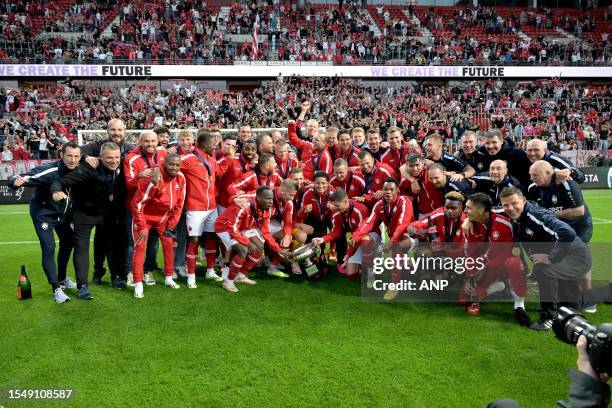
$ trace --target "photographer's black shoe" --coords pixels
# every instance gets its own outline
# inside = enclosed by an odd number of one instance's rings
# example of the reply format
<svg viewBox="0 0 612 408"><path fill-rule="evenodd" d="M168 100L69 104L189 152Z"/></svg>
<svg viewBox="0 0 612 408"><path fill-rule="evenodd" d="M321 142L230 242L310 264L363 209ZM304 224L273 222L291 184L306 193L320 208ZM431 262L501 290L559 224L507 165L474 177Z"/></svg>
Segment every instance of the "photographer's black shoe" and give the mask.
<svg viewBox="0 0 612 408"><path fill-rule="evenodd" d="M93 300L93 296L89 290L87 286L84 286L80 288L78 292L77 297L82 300Z"/></svg>
<svg viewBox="0 0 612 408"><path fill-rule="evenodd" d="M529 316L523 307L519 307L513 310L518 324L521 326L525 327L529 327L533 324Z"/></svg>
<svg viewBox="0 0 612 408"><path fill-rule="evenodd" d="M537 323L532 324L530 327L531 329L540 331L544 331L552 329L553 321L553 320L549 318L547 314L542 314L542 315Z"/></svg>

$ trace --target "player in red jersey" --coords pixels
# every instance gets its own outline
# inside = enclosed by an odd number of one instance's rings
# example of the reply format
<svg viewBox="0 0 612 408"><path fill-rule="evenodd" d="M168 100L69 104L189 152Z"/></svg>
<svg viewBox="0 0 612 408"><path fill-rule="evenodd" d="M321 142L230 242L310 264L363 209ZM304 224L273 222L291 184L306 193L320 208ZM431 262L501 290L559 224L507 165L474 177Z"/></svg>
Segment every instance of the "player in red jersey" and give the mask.
<svg viewBox="0 0 612 408"><path fill-rule="evenodd" d="M365 193L365 189L366 185L363 177L359 171L354 171L350 170L347 162L344 158L339 158L334 162L333 171L333 176L330 181L330 184L335 188L343 188L347 193L350 199L363 196Z"/></svg>
<svg viewBox="0 0 612 408"><path fill-rule="evenodd" d="M285 253L274 239L269 230L269 226L274 200L274 193L270 188L264 185L257 188L254 198L249 198L245 207L234 203L227 208L223 215L218 218L215 224L215 230L228 251L233 252L229 273L223 284L223 288L230 292L238 292L234 282L252 285L257 283L247 277L248 272L257 264L263 255L265 242L274 251L285 257Z"/></svg>
<svg viewBox="0 0 612 408"><path fill-rule="evenodd" d="M282 181L281 177L276 173L276 162L273 154L263 153L259 155L258 164L252 170L245 174L241 180L237 180L233 183L226 187L232 200L238 196L254 192L260 185L265 185L271 188L279 186Z"/></svg>
<svg viewBox="0 0 612 408"><path fill-rule="evenodd" d="M142 282L144 261L147 244L147 238L151 229L155 229L161 240L164 257L165 285L171 288L179 288L172 278L174 267L174 244L176 237L175 229L181 215L186 192L185 179L180 171L181 159L177 154L169 154L166 159L164 165L155 169L150 179L146 178L140 179L138 188L131 202L131 211L133 215L133 223L134 247L133 264L134 296L141 299L144 295Z"/></svg>
<svg viewBox="0 0 612 408"><path fill-rule="evenodd" d="M334 210L332 214L332 227L330 232L321 237L313 238L311 242L315 245L320 245L333 242L344 235L353 234L362 223L366 220L369 215L369 211L364 204L349 199L347 192L343 188L339 188L334 191L331 197ZM368 234L370 239L354 245L349 248L344 261L344 266L347 278L354 278L360 274L362 265L373 265L373 260L374 250L380 241L380 234L376 231L370 231Z"/></svg>
<svg viewBox="0 0 612 408"><path fill-rule="evenodd" d="M400 167L406 163L408 157L412 154L422 155L421 149L416 141L412 139L409 143L404 141L400 128L393 126L387 130L387 141L389 144L389 149L381 156L381 161L389 166L399 175Z"/></svg>
<svg viewBox="0 0 612 408"><path fill-rule="evenodd" d="M274 190L274 202L273 211L270 223L270 231L274 238L278 241L281 248L289 250L293 241L294 219L294 214L296 210L294 206L294 199L298 190L298 184L289 179L283 181L279 187ZM266 272L270 275L285 278L289 276L278 269L280 259L276 256L271 256L271 264ZM298 264L292 263L292 272L295 274L301 274Z"/></svg>
<svg viewBox="0 0 612 408"><path fill-rule="evenodd" d="M217 208L219 216L224 212L225 208L232 204L232 197L229 191L228 186L238 181L244 180L248 174L250 174L256 165L255 159L257 154L256 151L256 145L254 140L246 140L243 144L239 155L228 160L228 168L224 175L217 179L218 197Z"/></svg>
<svg viewBox="0 0 612 408"><path fill-rule="evenodd" d="M400 188L401 193L410 197L417 205L414 206L416 211L415 217L420 218L434 211L442 205L441 195L435 187L429 180L428 171L425 165L425 160L418 155L414 154L408 157L407 163L400 168L401 177Z"/></svg>
<svg viewBox="0 0 612 408"><path fill-rule="evenodd" d="M206 277L218 281L222 279L216 275L214 268L216 257L216 239L214 225L217 215L215 191L215 183L216 177L221 177L228 170L227 163L219 166L213 156L215 145L215 139L213 134L205 131L199 133L197 139L197 146L192 153L182 157L181 166L181 171L185 175L187 188L187 197L185 203L186 221L189 238L187 249L188 288L193 288L197 287L195 280L195 268L199 241L203 237L207 266Z"/></svg>
<svg viewBox="0 0 612 408"><path fill-rule="evenodd" d="M284 180L288 179L291 169L299 167L299 162L295 156L290 155L290 146L284 139L280 139L275 142L275 146L274 150L276 163L276 171L280 177Z"/></svg>
<svg viewBox="0 0 612 408"><path fill-rule="evenodd" d="M485 257L485 268L466 272L466 282L460 300L465 301L467 295L471 297L472 302L468 302L466 310L471 315L479 314L480 308L479 302L492 292L496 291L495 286L503 287L500 282L507 279L510 283L514 298L514 313L519 325L528 327L532 324L525 310L524 299L527 293L527 281L524 267L520 257L513 255L513 230L511 221L504 216L492 211L492 199L484 193L475 193L468 197L465 210L468 219L464 222L465 232L468 243L468 255L474 257L481 256Z"/></svg>
<svg viewBox="0 0 612 408"><path fill-rule="evenodd" d="M354 168L359 167L359 162L358 155L361 151L360 149L353 146L351 136L347 131L341 131L338 135L338 144L335 150L335 154L334 159L342 158L348 163L349 167Z"/></svg>
<svg viewBox="0 0 612 408"><path fill-rule="evenodd" d="M304 171L304 175L306 179L313 180L314 173L318 171L323 171L331 175L332 167L331 156L327 150L326 141L327 136L325 132L320 132L313 136L312 142L299 139L296 130L296 125L294 121L289 121L288 126L288 132L289 142L299 150L298 157L302 166Z"/></svg>
<svg viewBox="0 0 612 408"><path fill-rule="evenodd" d="M387 165L379 162L375 162L371 154L367 151L363 151L359 154L360 166L361 172L365 181L365 194L354 199L363 203L370 208L384 195L382 189L384 181L389 178L396 179L396 175L393 169L392 169Z"/></svg>
<svg viewBox="0 0 612 408"><path fill-rule="evenodd" d="M349 245L354 245L364 240L371 240L368 234L376 227L382 223L384 223L390 237L390 243L385 245L384 249L390 248L393 256L412 245L412 238L405 235L410 223L413 221L413 211L411 202L407 197L399 195L399 184L397 180L393 178L387 178L383 184L383 196L375 203L369 216L365 222L353 233L352 237L348 242ZM385 299L389 300L395 298L398 293L394 290L389 290L385 295ZM370 285L373 279L372 266L366 265L368 272L368 281ZM394 282L399 281L399 271L394 270L392 278Z"/></svg>

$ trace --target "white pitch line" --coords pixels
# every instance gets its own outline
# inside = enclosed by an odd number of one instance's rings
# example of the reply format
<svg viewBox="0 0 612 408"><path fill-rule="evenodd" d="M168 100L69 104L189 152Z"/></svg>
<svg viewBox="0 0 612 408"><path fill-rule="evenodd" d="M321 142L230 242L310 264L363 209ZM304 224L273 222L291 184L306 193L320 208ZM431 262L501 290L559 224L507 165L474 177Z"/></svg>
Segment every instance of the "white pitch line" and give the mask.
<svg viewBox="0 0 612 408"><path fill-rule="evenodd" d="M39 244L39 241L9 241L7 242L0 242L0 245L12 245L31 244ZM54 241L57 243L60 241Z"/></svg>
<svg viewBox="0 0 612 408"><path fill-rule="evenodd" d="M29 212L25 211L21 212L0 212L0 215L7 215L24 214L29 214Z"/></svg>

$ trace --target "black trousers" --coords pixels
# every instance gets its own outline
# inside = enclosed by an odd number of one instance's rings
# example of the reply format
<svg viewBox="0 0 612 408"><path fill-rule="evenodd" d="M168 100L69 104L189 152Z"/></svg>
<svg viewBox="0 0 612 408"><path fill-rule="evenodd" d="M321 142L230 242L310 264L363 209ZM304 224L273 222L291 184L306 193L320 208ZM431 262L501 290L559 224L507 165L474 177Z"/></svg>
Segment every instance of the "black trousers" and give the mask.
<svg viewBox="0 0 612 408"><path fill-rule="evenodd" d="M51 220L37 216L36 209L31 209L31 214L34 227L39 240L42 254L42 268L53 291L59 287L59 281L66 280L66 270L73 247L73 241L72 232L68 223L63 221ZM59 239L59 249L57 255L57 265L55 258L55 247L56 249L54 229Z"/></svg>
<svg viewBox="0 0 612 408"><path fill-rule="evenodd" d="M73 257L74 265L77 277L77 284L79 288L88 284L89 268L89 251L92 228L96 227L96 234L99 234L100 243L98 249L108 261L111 277L114 278L119 277L123 279L126 277L124 265L123 251L121 247L122 241L120 238L121 230L118 217L114 214L107 214L95 217L89 216L83 214L75 213L73 221L74 226L73 231L75 252Z"/></svg>
<svg viewBox="0 0 612 408"><path fill-rule="evenodd" d="M566 306L574 308L579 308L584 301L580 292L578 279L585 275L591 269L592 259L590 249L585 245L579 247L570 249L567 254L561 262L549 265L540 264L536 264L533 269L539 287L542 312L546 314L549 318L556 318L558 307L562 306Z"/></svg>

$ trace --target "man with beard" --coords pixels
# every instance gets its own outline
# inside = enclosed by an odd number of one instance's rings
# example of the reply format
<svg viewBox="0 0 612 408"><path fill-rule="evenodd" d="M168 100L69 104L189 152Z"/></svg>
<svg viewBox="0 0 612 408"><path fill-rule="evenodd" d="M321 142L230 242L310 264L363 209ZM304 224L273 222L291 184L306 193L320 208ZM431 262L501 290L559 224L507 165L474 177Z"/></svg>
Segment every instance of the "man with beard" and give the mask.
<svg viewBox="0 0 612 408"><path fill-rule="evenodd" d="M463 229L468 243L467 254L473 258L484 257L485 261L484 268L468 270L465 275L465 283L460 296L460 301L466 302L466 312L471 315L477 315L480 311L480 302L489 295L501 289L494 287L496 282L501 279L509 281L514 298L514 312L518 325L530 327L531 321L525 310L524 300L527 293L527 281L521 257L513 256L513 231L512 224L508 218L492 211L492 202L489 196L483 193L476 193L468 197L465 210L468 222L464 222Z"/></svg>
<svg viewBox="0 0 612 408"><path fill-rule="evenodd" d="M494 129L484 133L485 142L484 146L481 146L477 151L483 154L476 155L476 171L481 172L486 170L494 160L504 160L507 164L509 174L517 178L521 185L529 185L529 176L528 171L531 163L528 158L526 152L514 146L511 146L507 141L503 140L500 129Z"/></svg>
<svg viewBox="0 0 612 408"><path fill-rule="evenodd" d="M351 137L348 131L341 131L338 136L338 145L335 151L334 159L336 160L340 158L343 159L347 162L349 167L359 167L359 162L358 155L361 150L353 146L351 142Z"/></svg>
<svg viewBox="0 0 612 408"><path fill-rule="evenodd" d="M133 265L134 277L134 296L141 299L144 295L142 281L143 269L148 233L154 228L161 239L164 258L165 286L175 289L180 287L172 278L174 267L174 245L176 238L176 233L175 229L181 215L186 192L184 175L180 172L181 158L175 154L168 154L163 166L155 169L150 179L141 179L137 190L131 202L131 208L134 220L133 227L135 242Z"/></svg>
<svg viewBox="0 0 612 408"><path fill-rule="evenodd" d="M35 187L30 203L30 213L37 236L40 242L43 270L52 289L53 300L59 304L70 301L70 297L64 293L62 289L74 289L78 286L66 275L66 269L73 246L72 231L70 227L69 200L54 201L51 197L50 187L54 181L75 170L79 164L80 158L80 148L75 142L69 142L62 147L60 160L40 165L25 174L9 178L7 184L10 188L17 189L23 187ZM59 248L56 265L55 258L55 244L54 229L59 240Z"/></svg>
<svg viewBox="0 0 612 408"><path fill-rule="evenodd" d="M539 160L543 160L549 163L555 170L556 178L561 182L566 180L570 177L578 183L583 183L585 180L585 175L583 171L575 167L566 159L560 155L548 150L545 142L540 139L531 139L527 145L527 156L532 164Z"/></svg>
<svg viewBox="0 0 612 408"><path fill-rule="evenodd" d="M239 128L239 137L237 142L238 150L240 151L247 140L249 140L253 139L253 135L252 130L250 125L246 124L242 124Z"/></svg>
<svg viewBox="0 0 612 408"><path fill-rule="evenodd" d="M331 158L326 145L326 134L320 132L312 137L312 142L299 139L296 130L296 125L294 121L289 121L288 126L288 132L289 142L298 149L298 158L303 167L305 179L313 180L314 173L320 171L331 174L332 170L332 165Z"/></svg>
<svg viewBox="0 0 612 408"><path fill-rule="evenodd" d="M153 130L157 135L158 137L158 146L162 147L166 149L169 147L169 143L170 133L169 129L165 127L158 127Z"/></svg>
<svg viewBox="0 0 612 408"><path fill-rule="evenodd" d="M441 136L435 134L427 137L425 144L425 148L427 155L427 160L440 164L446 169L446 174L450 177L451 181L457 181L463 179L469 178L475 175L475 170L466 162L459 158L443 150L443 140Z"/></svg>
<svg viewBox="0 0 612 408"><path fill-rule="evenodd" d="M128 193L126 206L129 205L138 187L139 180L143 178L149 178L155 168L163 164L166 154L166 150L162 148L158 148L158 137L156 133L152 131L146 131L140 134L140 146L132 151L128 155L123 163L123 167ZM145 267L144 282L148 285L155 285L155 280L152 273L157 267L156 260L159 242L155 231L148 235L147 249L148 249L145 261ZM132 262L129 262L128 283L129 286L133 286ZM131 244L132 248L128 250L127 256L133 258L133 235L130 233L129 243ZM132 216L130 213L130 230L132 223Z"/></svg>
<svg viewBox="0 0 612 408"><path fill-rule="evenodd" d="M388 147L383 146L382 143L379 131L374 129L368 129L366 136L367 146L363 149L369 152L376 161L381 161L382 157L388 149Z"/></svg>
<svg viewBox="0 0 612 408"><path fill-rule="evenodd" d="M124 184L120 177L120 147L111 141L102 145L100 152L100 165L95 169L87 163L83 163L74 171L66 174L51 185L50 190L53 200L57 202L68 198L67 191L70 195L73 203L73 234L75 251L73 259L77 277L78 297L85 300L94 299L88 288L90 234L93 228L97 228L105 246L103 251L109 260L109 265L113 283L123 282L123 261L116 237L120 234L119 215L126 196Z"/></svg>
<svg viewBox="0 0 612 408"><path fill-rule="evenodd" d="M500 210L501 206L499 196L505 187L515 187L523 190L523 188L517 179L513 176L509 175L506 162L502 160L495 160L490 164L489 171L473 177L467 180L476 192L481 192L486 194L491 198L493 205L493 211Z"/></svg>
<svg viewBox="0 0 612 408"><path fill-rule="evenodd" d="M412 154L422 155L422 152L416 141L412 140L409 143L404 141L400 128L394 126L387 129L387 141L389 144L389 149L381 156L381 162L387 165L391 168L399 175L399 168L406 163L407 158Z"/></svg>
<svg viewBox="0 0 612 408"><path fill-rule="evenodd" d="M379 162L375 162L371 154L366 151L362 151L359 155L360 167L365 183L364 196L355 197L355 200L363 203L370 209L376 202L382 198L383 194L382 188L385 180L389 178L395 179L396 175L394 170L386 164Z"/></svg>

